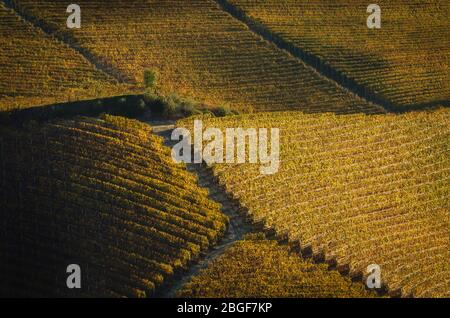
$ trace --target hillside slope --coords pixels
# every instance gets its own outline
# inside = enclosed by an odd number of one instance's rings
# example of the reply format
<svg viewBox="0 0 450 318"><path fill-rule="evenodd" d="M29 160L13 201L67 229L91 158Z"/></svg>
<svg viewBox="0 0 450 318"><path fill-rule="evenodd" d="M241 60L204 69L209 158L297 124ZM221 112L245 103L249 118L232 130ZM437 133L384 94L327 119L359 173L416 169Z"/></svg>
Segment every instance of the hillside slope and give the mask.
<svg viewBox="0 0 450 318"><path fill-rule="evenodd" d="M402 110L411 107L429 106L445 103L449 107L450 99L450 37L448 33L450 22L448 18L450 11L449 2L438 0L418 1L404 0L375 2L381 7L381 29L369 29L366 24L366 20L370 14L366 12L369 2L361 0L334 1L330 0L309 1L281 0L257 1L249 0L220 1L231 4L244 11L247 16L262 28L283 39L285 46L292 45L299 50L300 54L320 64L319 68L329 68L338 72L342 81L352 82L362 94L373 95L389 104L394 108Z"/></svg>
<svg viewBox="0 0 450 318"><path fill-rule="evenodd" d="M222 10L213 0L199 0L184 2L170 0L145 2L136 0L111 4L104 1L78 1L82 11L82 25L80 29L69 30L64 26L67 16L65 3L50 0L42 1L16 0L12 2L21 14L33 17L36 23L65 38L67 42L79 46L88 51L100 61L105 61L138 86L142 86L144 70L151 67L160 71L160 89L164 94L177 93L210 105L231 104L233 108L263 110L298 109L309 112L330 111L344 113L364 112L371 113L384 111L350 93L323 77L297 59L257 36L244 25Z"/></svg>
<svg viewBox="0 0 450 318"><path fill-rule="evenodd" d="M290 254L287 246L280 246L274 241L250 238L236 242L224 252L221 256L210 263L208 267L202 271L183 286L178 293L178 297L291 297L301 298L338 297L373 297L374 295L364 289L363 285L342 277L337 271L329 271L326 265L318 265L301 259L298 255Z"/></svg>
<svg viewBox="0 0 450 318"><path fill-rule="evenodd" d="M223 129L236 127L249 128L280 128L280 166L278 172L271 175L260 175L260 164L216 164L212 166L214 173L229 193L237 199L255 221L263 221L266 227L275 230L279 236L299 245L306 254L313 254L315 258L337 263L340 269L349 271L352 276L366 275L366 267L375 263L381 267L383 284L393 293L400 292L404 295L425 296L450 296L450 260L449 151L450 111L442 109L431 112L415 112L399 115L338 115L326 114L308 115L296 112L235 116L219 119L203 119L203 126ZM178 122L181 127L192 128L191 119Z"/></svg>
<svg viewBox="0 0 450 318"><path fill-rule="evenodd" d="M183 166L174 164L170 156L170 150L162 145L162 139L152 134L148 125L118 117L106 116L103 120L84 118L73 120L57 121L39 126L32 126L19 131L1 128L0 141L0 191L1 195L0 250L0 294L10 296L151 296L164 280L193 260L219 238L225 230L227 219L220 211L219 205L207 198L207 191L197 186L196 177L187 172ZM81 268L82 287L79 291L66 288L66 266L77 263Z"/></svg>
<svg viewBox="0 0 450 318"><path fill-rule="evenodd" d="M118 84L116 80L97 69L81 55L67 46L48 36L41 30L26 22L13 11L7 8L0 2L0 99L0 111L54 103L124 94L130 90L127 86Z"/></svg>

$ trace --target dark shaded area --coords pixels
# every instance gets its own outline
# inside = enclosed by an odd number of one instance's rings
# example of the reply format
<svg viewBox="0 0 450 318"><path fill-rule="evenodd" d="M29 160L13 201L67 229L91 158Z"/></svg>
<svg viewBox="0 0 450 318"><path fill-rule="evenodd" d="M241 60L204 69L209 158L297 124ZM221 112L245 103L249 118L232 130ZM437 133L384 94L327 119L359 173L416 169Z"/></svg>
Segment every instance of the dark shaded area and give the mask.
<svg viewBox="0 0 450 318"><path fill-rule="evenodd" d="M72 122L57 120L48 124L29 122L20 129L0 127L0 297L137 297L152 296L158 286L178 268L184 267L223 235L228 219L206 201L206 194L198 191L193 178L173 163L160 147L159 138L146 139L136 135L150 133L152 129L138 122L128 125L120 118L110 121L106 115L104 121L85 117ZM69 275L66 270L71 263L81 266L81 290L67 288L66 281Z"/></svg>
<svg viewBox="0 0 450 318"><path fill-rule="evenodd" d="M141 116L152 107L152 101L145 101L143 95L126 95L121 96L106 98L55 104L35 107L31 108L0 112L0 125L20 127L26 122L33 121L42 122L57 118L70 118L81 115L86 116L97 116L103 113L107 113L113 115L135 118Z"/></svg>
<svg viewBox="0 0 450 318"><path fill-rule="evenodd" d="M207 105L202 105L190 100L179 97L174 94L170 96L154 95L145 94L143 95L128 95L81 101L62 103L40 106L24 109L20 109L0 112L0 125L12 127L21 127L25 124L32 121L39 122L45 122L54 119L66 119L73 118L77 116L85 116L96 117L104 113L112 115L136 119L148 114L153 118L160 119L178 119L188 117L194 115L209 114L212 116L221 117L235 115L239 115L239 112L231 109L227 106L208 107Z"/></svg>
<svg viewBox="0 0 450 318"><path fill-rule="evenodd" d="M51 198L60 197L70 188L70 182L66 180L62 182L63 186L48 182L48 175L55 169L50 154L42 147L40 138L35 133L33 138L25 138L21 131L3 128L0 140L0 187L1 191L0 204L0 260L0 280L0 297L65 297L80 297L87 290L71 289L66 288L66 280L69 275L66 271L68 264L78 264L83 269L82 280L88 286L98 284L98 273L102 272L86 257L87 253L80 253L79 250L90 251L99 260L103 259L102 248L81 237L70 236L70 232L88 233L89 229L82 229L79 224L91 222L89 212L81 209L77 213L78 223L71 223L68 217L64 222L62 207L57 205Z"/></svg>

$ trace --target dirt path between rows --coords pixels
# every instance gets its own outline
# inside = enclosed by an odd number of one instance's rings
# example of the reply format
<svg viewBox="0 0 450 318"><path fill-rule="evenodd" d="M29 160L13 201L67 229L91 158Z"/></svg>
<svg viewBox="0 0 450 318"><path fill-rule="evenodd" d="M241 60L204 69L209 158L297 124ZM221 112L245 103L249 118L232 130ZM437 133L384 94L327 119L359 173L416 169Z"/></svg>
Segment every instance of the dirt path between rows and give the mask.
<svg viewBox="0 0 450 318"><path fill-rule="evenodd" d="M207 168L205 164L187 164L188 171L197 175L199 186L208 189L210 199L221 204L223 213L229 217L230 222L226 232L222 239L199 257L200 258L186 270L175 275L164 284L156 296L159 297L175 297L178 290L202 269L206 268L210 262L219 256L231 245L235 242L242 239L244 235L255 230L255 228L245 216L240 213L239 204L233 199L228 197L215 178L210 169ZM151 121L146 123L151 125L154 133L163 137L165 141L165 145L169 147L173 146L176 142L170 140L171 132L175 127L175 123L170 121Z"/></svg>
<svg viewBox="0 0 450 318"><path fill-rule="evenodd" d="M336 269L341 275L349 277L356 281L361 281L362 277L350 275L349 270L346 266L338 266L331 260L326 261L322 255L314 255L307 249L302 250L297 242L290 242L284 235L277 233L273 230L265 228L263 223L258 222L254 223L249 216L248 212L243 210L240 205L238 200L228 195L225 188L221 186L217 177L213 175L212 170L204 164L187 164L187 170L192 173L198 175L198 182L199 186L208 189L210 199L222 204L222 212L228 216L230 220L226 233L220 241L198 257L199 258L186 269L177 273L164 282L155 296L165 298L170 298L175 297L184 284L188 282L202 270L207 267L209 263L224 253L227 248L235 242L243 239L247 233L262 233L269 239L275 239L279 244L288 245L291 251L298 254L302 258L309 259L315 263L321 264L326 263L330 270ZM171 133L175 126L175 121L144 121L151 126L154 133L164 138L164 142L166 146L171 148L177 141L171 141ZM384 296L388 294L387 290L383 289L378 291L379 295ZM394 292L393 294L394 296L399 297Z"/></svg>

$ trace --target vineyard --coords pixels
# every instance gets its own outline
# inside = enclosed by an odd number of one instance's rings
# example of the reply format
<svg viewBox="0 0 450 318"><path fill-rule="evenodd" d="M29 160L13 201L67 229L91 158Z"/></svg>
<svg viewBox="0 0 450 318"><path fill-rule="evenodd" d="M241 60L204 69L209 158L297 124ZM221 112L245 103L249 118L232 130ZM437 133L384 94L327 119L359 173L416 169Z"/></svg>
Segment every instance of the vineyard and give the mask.
<svg viewBox="0 0 450 318"><path fill-rule="evenodd" d="M246 240L236 242L217 259L210 263L209 267L201 272L182 287L178 295L180 297L212 297L216 298L227 297L282 297L315 298L324 297L328 298L335 297L374 297L371 293L366 291L361 284L353 283L348 279L343 278L337 271L329 271L326 265L319 265L303 260L294 254L290 254L286 246L280 246L274 241L250 237Z"/></svg>
<svg viewBox="0 0 450 318"><path fill-rule="evenodd" d="M23 20L11 10L0 4L0 111L66 101L101 97L123 93L129 91L125 85L119 85L115 79L111 78L94 67L79 54L68 47L58 42Z"/></svg>
<svg viewBox="0 0 450 318"><path fill-rule="evenodd" d="M232 0L227 2L235 5L246 14L257 27L267 29L274 35L279 36L286 41L285 45L293 45L302 51L304 55L310 54L320 59L326 67L331 67L363 87L364 92L374 94L392 104L396 109L404 109L409 106L428 105L438 104L443 101L449 102L450 97L450 38L447 33L450 27L448 2L439 0L421 1L400 0L396 1L380 1L376 2L381 8L381 29L369 29L366 25L366 20L369 15L366 11L369 2L360 0L344 1L321 0L316 1L276 0L261 1L245 0Z"/></svg>
<svg viewBox="0 0 450 318"><path fill-rule="evenodd" d="M70 2L49 0L0 0L0 297L287 297L291 298L372 297L450 297L450 45L449 1L381 0L381 28L368 29L368 1L296 0L135 0L117 1L79 0L81 28L69 28ZM82 268L82 288L71 289L67 283L71 263ZM380 269L381 285L374 290L367 284L373 264ZM174 153L183 158L192 157L184 163L175 163ZM190 145L170 139L177 134Z"/></svg>
<svg viewBox="0 0 450 318"><path fill-rule="evenodd" d="M172 163L169 148L163 147L161 138L152 134L149 125L119 117L106 116L102 119L82 118L74 120L57 121L42 125L31 124L23 130L1 128L0 141L0 179L2 215L0 237L0 279L0 294L12 296L124 296L137 297L153 295L164 280L186 266L220 237L225 230L227 219L220 211L220 206L207 198L207 191L197 186L196 177L187 172L183 166ZM84 269L83 280L86 287L79 292L67 289L65 268L71 263L78 264Z"/></svg>
<svg viewBox="0 0 450 318"><path fill-rule="evenodd" d="M367 265L378 264L382 269L383 285L393 294L420 296L449 296L450 245L449 190L449 137L450 112L445 109L430 112L415 112L399 115L362 115L304 114L296 112L271 113L207 119L203 121L204 128L213 127L224 129L230 127L280 127L280 167L278 173L271 175L260 175L259 164L215 164L212 168L219 181L232 196L238 200L256 223L264 222L266 229L275 231L280 239L287 239L301 248L303 254L334 264L343 272L355 277L366 274ZM178 122L181 127L191 127L191 119Z"/></svg>
<svg viewBox="0 0 450 318"><path fill-rule="evenodd" d="M160 76L160 90L165 94L176 93L209 105L229 104L233 108L247 111L254 110L280 110L297 109L309 112L331 111L341 113L381 113L382 109L350 93L323 77L300 61L258 37L245 26L222 10L214 1L204 0L189 1L189 5L176 0L115 2L113 7L106 1L77 1L82 9L82 28L70 30L66 28L66 2L15 0L14 5L17 11L26 16L30 16L51 33L65 39L67 43L81 47L102 62L108 65L129 82L137 86L142 86L144 70L148 68L158 69Z"/></svg>

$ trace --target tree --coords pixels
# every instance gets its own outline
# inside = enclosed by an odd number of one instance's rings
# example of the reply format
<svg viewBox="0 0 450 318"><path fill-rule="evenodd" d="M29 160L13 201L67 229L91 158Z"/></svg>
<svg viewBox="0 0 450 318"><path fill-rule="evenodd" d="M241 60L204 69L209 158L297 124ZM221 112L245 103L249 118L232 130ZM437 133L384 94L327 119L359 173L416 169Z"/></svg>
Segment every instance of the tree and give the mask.
<svg viewBox="0 0 450 318"><path fill-rule="evenodd" d="M152 69L146 69L144 72L144 84L147 92L148 91L154 91L156 87L158 78L158 74L156 70Z"/></svg>

